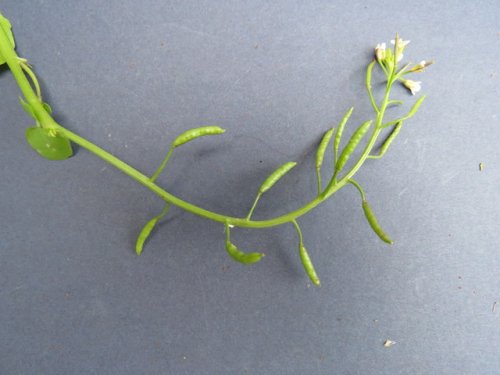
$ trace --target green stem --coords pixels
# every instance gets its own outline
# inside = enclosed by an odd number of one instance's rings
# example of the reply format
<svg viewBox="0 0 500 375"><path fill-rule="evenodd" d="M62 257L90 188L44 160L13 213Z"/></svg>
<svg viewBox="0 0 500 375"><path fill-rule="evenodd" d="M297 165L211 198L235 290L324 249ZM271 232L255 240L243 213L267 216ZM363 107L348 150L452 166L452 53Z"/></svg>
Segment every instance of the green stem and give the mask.
<svg viewBox="0 0 500 375"><path fill-rule="evenodd" d="M365 194L362 188L359 183L352 179L351 178L348 182L355 186L359 192L363 201L365 201Z"/></svg>
<svg viewBox="0 0 500 375"><path fill-rule="evenodd" d="M166 156L162 162L160 166L152 176L151 179L152 182L154 182L161 173L165 167L171 156L174 150L174 146L172 145L169 150Z"/></svg>
<svg viewBox="0 0 500 375"><path fill-rule="evenodd" d="M181 199L168 192L159 186L150 178L98 146L56 123L44 107L29 82L20 64L19 58L11 45L5 32L0 28L0 53L6 61L21 91L39 119L43 127L53 129L81 147L86 149L146 187L166 201L196 215L212 220L235 226L253 228L260 228L276 226L293 221L311 210L344 186L358 170L367 158L381 130L380 127L389 98L390 89L392 85L394 72L388 82L384 99L377 114L376 127L370 139L361 156L354 166L343 178L338 181L333 177L326 189L314 199L301 207L284 215L267 220L253 221L246 218L231 217L204 209ZM169 154L162 165L166 164ZM156 172L153 178L158 177Z"/></svg>
<svg viewBox="0 0 500 375"><path fill-rule="evenodd" d="M255 208L256 207L259 200L262 194L259 192L256 197L250 210L246 218L246 220L250 220L251 217Z"/></svg>
<svg viewBox="0 0 500 375"><path fill-rule="evenodd" d="M299 239L299 244L302 245L303 243L303 236L300 227L295 219L291 220L297 232Z"/></svg>
<svg viewBox="0 0 500 375"><path fill-rule="evenodd" d="M321 173L320 169L316 169L317 185L318 196L320 193L321 195L322 188L322 184Z"/></svg>

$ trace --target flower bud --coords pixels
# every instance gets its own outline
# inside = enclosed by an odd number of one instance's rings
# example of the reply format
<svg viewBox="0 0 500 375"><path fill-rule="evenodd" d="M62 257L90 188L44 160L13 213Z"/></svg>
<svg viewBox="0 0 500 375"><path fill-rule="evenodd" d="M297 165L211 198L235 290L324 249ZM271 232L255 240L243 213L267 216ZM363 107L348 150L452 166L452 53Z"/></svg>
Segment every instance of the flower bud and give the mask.
<svg viewBox="0 0 500 375"><path fill-rule="evenodd" d="M414 65L409 71L408 69L408 73L417 72L421 72L428 66L434 63L432 62L434 61L427 61L423 60L418 64Z"/></svg>

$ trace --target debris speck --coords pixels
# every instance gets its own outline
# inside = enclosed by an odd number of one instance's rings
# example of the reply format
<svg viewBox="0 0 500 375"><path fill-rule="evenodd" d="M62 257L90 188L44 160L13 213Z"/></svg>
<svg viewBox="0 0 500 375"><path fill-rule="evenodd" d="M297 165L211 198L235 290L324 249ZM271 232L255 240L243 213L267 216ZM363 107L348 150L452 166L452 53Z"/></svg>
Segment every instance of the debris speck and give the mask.
<svg viewBox="0 0 500 375"><path fill-rule="evenodd" d="M495 302L497 301L493 302L492 308L492 312L495 312L497 302Z"/></svg>
<svg viewBox="0 0 500 375"><path fill-rule="evenodd" d="M484 165L481 161L479 164L479 171L483 171L484 167Z"/></svg>
<svg viewBox="0 0 500 375"><path fill-rule="evenodd" d="M396 342L388 339L386 340L385 341L383 345L384 347L388 348L396 344Z"/></svg>

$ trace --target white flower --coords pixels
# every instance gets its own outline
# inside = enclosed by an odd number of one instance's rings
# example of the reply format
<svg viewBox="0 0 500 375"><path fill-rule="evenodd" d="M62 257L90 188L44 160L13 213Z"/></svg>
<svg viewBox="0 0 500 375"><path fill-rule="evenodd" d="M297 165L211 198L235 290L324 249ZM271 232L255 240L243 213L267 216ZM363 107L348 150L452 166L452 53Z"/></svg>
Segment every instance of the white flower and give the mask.
<svg viewBox="0 0 500 375"><path fill-rule="evenodd" d="M399 36L397 36L398 43L397 47L397 51L395 51L395 52L397 56L397 62L401 61L401 60L403 57L403 53L404 49L410 42L409 40L405 41L405 40L399 38ZM396 42L395 40L391 40L391 44L396 44Z"/></svg>
<svg viewBox="0 0 500 375"><path fill-rule="evenodd" d="M420 81L406 80L402 80L403 85L408 89L409 89L412 95L414 95L421 90L421 83Z"/></svg>
<svg viewBox="0 0 500 375"><path fill-rule="evenodd" d="M375 53L376 59L380 62L381 62L385 59L386 55L386 43L379 43L375 48Z"/></svg>

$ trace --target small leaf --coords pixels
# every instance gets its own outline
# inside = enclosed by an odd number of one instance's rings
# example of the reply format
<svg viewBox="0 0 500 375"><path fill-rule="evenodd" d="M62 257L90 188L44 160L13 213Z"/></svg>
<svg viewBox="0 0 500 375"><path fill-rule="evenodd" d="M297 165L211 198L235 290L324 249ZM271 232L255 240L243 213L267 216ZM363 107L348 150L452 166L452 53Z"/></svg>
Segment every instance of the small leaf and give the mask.
<svg viewBox="0 0 500 375"><path fill-rule="evenodd" d="M50 160L63 160L69 158L73 154L70 141L65 137L57 133L52 129L48 129L37 127L31 127L26 130L25 136L27 141L35 151L36 151L42 156Z"/></svg>
<svg viewBox="0 0 500 375"><path fill-rule="evenodd" d="M52 109L50 105L48 103L44 102L43 101L42 105L44 109L45 109L48 114L52 114Z"/></svg>

